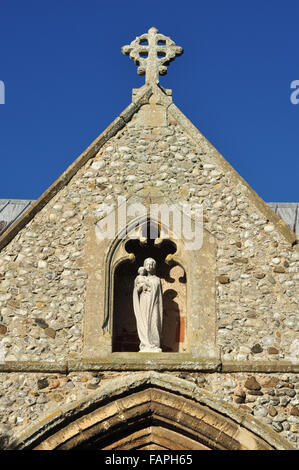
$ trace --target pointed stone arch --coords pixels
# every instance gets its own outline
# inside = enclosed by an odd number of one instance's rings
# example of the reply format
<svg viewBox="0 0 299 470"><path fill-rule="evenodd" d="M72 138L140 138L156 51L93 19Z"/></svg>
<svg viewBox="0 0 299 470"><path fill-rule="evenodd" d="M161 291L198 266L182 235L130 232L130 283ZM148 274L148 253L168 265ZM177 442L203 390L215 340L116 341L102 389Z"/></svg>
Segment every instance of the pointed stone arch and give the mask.
<svg viewBox="0 0 299 470"><path fill-rule="evenodd" d="M109 247L105 261L105 283L106 287L105 292L105 316L103 326L104 331L108 331L112 332L112 324L113 296L112 292L113 288L115 273L121 264L133 262L135 261L135 255L127 249L130 234L135 231L136 226L138 226L141 233L145 225L154 224L157 226L161 225L158 220L152 218L147 215L143 216L143 215L135 218L127 224L127 226L120 232L116 236ZM177 243L173 243L173 238L171 235L169 239L159 239L159 246L161 242L170 243L175 247L173 252L177 252ZM182 261L178 256L175 262L184 268ZM142 233L140 234L140 238L142 238Z"/></svg>
<svg viewBox="0 0 299 470"><path fill-rule="evenodd" d="M116 378L105 381L98 392L72 404L53 411L49 416L43 417L35 424L16 436L14 440L7 448L11 449L62 450L88 449L99 450L122 450L155 449L190 450L201 449L224 450L281 450L292 449L291 445L276 433L253 417L197 387L194 383L176 377L172 375L154 372L133 373L120 379Z"/></svg>
<svg viewBox="0 0 299 470"><path fill-rule="evenodd" d="M108 314L112 339L112 352L123 351L133 351L138 352L140 340L138 339L136 320L133 307L133 295L134 283L139 267L143 265L145 258L153 258L156 262L156 274L161 279L163 296L163 326L161 338L161 347L163 352L175 352L187 350L186 340L186 317L187 313L186 298L186 288L187 280L185 268L181 260L177 259L168 263L168 257L177 252L177 245L172 238L158 238L160 231L158 223L150 218L143 218L138 221L140 229L140 238L125 240L123 245L129 256L125 258L122 252L114 252L114 256L109 265L112 269L106 271L106 277L110 292L105 292L110 301L106 303L106 310ZM154 225L156 229L156 240L145 236Z"/></svg>

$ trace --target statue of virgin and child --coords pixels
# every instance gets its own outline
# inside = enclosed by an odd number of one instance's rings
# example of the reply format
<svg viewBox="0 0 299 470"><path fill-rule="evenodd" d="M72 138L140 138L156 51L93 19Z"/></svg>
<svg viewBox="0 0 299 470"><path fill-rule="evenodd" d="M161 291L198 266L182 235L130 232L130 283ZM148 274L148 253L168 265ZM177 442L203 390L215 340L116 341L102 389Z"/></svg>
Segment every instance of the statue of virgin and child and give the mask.
<svg viewBox="0 0 299 470"><path fill-rule="evenodd" d="M161 279L155 274L156 268L156 261L152 258L147 258L144 262L143 267L138 268L138 274L134 282L133 299L133 305L137 326L137 330L140 342L139 351L142 352L162 352L161 345L162 324L163 314L162 291Z"/></svg>

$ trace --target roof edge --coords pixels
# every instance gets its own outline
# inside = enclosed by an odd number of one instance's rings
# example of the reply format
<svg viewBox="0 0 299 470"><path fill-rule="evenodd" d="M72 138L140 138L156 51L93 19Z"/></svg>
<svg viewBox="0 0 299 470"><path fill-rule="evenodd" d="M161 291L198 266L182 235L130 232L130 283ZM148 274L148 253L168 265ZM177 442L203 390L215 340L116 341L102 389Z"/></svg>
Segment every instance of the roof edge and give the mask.
<svg viewBox="0 0 299 470"><path fill-rule="evenodd" d="M174 103L171 103L167 109L172 116L182 127L192 140L198 145L200 138L204 138L207 142L212 151L218 158L222 167L225 172L229 171L236 181L241 181L247 189L249 198L251 198L256 206L275 227L287 240L291 244L297 243L298 239L296 235L293 231L268 205L254 190L238 172L233 167L218 151L211 143L191 122Z"/></svg>

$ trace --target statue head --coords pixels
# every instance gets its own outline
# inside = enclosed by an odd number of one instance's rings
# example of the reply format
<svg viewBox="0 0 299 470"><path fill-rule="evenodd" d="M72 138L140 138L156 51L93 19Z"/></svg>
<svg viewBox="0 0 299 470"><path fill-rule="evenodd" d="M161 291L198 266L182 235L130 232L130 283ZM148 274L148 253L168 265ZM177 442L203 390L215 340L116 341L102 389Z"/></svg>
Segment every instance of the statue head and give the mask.
<svg viewBox="0 0 299 470"><path fill-rule="evenodd" d="M152 258L146 258L144 262L144 268L146 269L148 273L153 274L155 273L156 267L156 261Z"/></svg>
<svg viewBox="0 0 299 470"><path fill-rule="evenodd" d="M138 274L144 276L148 275L147 274L147 269L146 271L145 267L140 267L138 270Z"/></svg>

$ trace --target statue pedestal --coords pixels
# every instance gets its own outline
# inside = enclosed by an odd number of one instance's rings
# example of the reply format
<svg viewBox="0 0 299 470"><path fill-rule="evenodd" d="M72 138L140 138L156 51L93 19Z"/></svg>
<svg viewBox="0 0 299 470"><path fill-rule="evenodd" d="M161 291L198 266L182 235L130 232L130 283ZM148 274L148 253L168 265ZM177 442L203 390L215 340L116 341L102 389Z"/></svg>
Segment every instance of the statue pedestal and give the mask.
<svg viewBox="0 0 299 470"><path fill-rule="evenodd" d="M162 351L162 349L160 348L143 348L138 352L145 353L161 353Z"/></svg>

